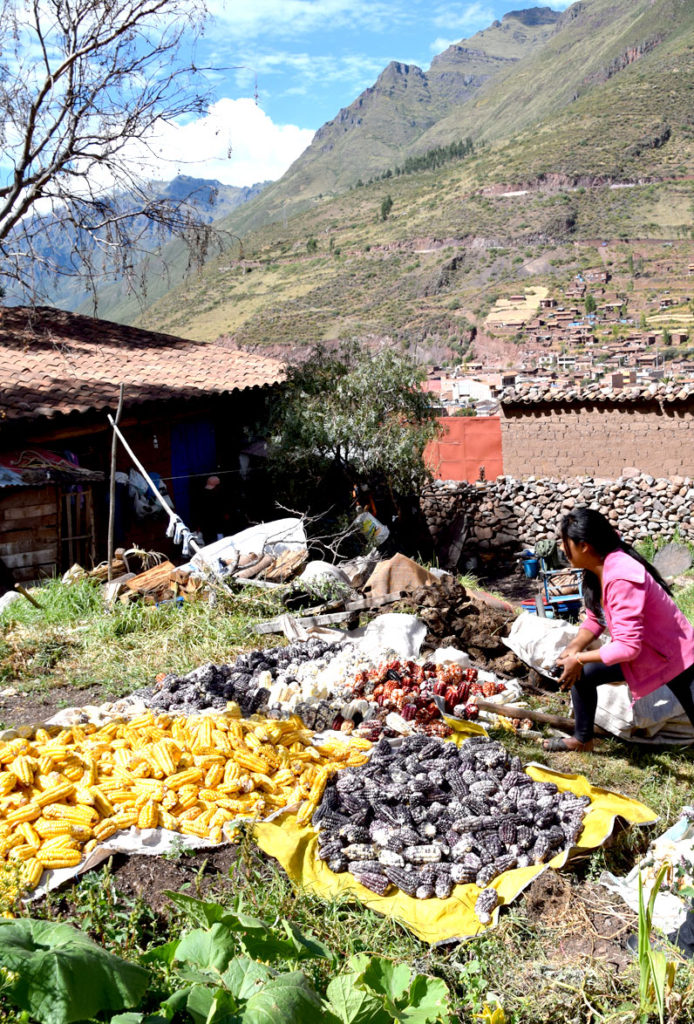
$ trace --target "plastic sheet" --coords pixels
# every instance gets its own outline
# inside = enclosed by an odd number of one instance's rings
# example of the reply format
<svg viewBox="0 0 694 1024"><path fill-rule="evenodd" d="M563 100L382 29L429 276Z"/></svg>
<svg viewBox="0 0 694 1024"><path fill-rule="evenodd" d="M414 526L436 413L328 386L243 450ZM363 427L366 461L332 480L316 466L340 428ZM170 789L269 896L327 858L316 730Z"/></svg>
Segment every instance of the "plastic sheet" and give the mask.
<svg viewBox="0 0 694 1024"><path fill-rule="evenodd" d="M362 886L349 873L333 874L325 863L317 859L317 833L313 828L297 826L295 816L286 814L275 822L259 823L254 828L255 839L261 850L277 859L294 883L311 890L328 899L351 893L368 907L396 919L424 941L432 944L470 938L497 924L499 909L495 910L490 925L482 926L473 911L480 889L472 884L456 886L449 900L418 900L398 891L393 896L378 896ZM645 805L620 794L592 786L584 776L560 774L535 763L525 768L535 781L554 781L560 790L590 796L592 801L584 820L584 829L576 849L590 849L602 845L611 833L617 816L632 824L651 824L658 816ZM549 867L558 869L566 864L571 851L563 851L547 863L505 872L492 883L499 894L501 905L509 905L537 877Z"/></svg>

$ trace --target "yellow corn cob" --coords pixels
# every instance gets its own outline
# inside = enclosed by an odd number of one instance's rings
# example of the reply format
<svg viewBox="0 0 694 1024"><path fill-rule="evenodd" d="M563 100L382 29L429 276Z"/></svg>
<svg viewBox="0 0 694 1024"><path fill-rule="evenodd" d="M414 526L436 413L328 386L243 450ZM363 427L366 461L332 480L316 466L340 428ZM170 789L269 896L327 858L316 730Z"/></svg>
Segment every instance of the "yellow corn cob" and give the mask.
<svg viewBox="0 0 694 1024"><path fill-rule="evenodd" d="M132 777L136 779L149 777L151 773L151 767L148 761L144 759L142 759L137 766L132 769L131 773Z"/></svg>
<svg viewBox="0 0 694 1024"><path fill-rule="evenodd" d="M119 830L120 826L113 823L113 818L108 818L99 823L94 830L94 835L97 842L102 842L109 838Z"/></svg>
<svg viewBox="0 0 694 1024"><path fill-rule="evenodd" d="M310 800L304 802L297 815L296 821L299 826L309 822L318 806L318 802Z"/></svg>
<svg viewBox="0 0 694 1024"><path fill-rule="evenodd" d="M22 844L15 847L8 853L11 860L26 861L32 859L37 852L35 846L26 844Z"/></svg>
<svg viewBox="0 0 694 1024"><path fill-rule="evenodd" d="M269 769L267 762L262 758L253 754L237 750L234 755L234 759L240 767L252 772L258 772L266 774Z"/></svg>
<svg viewBox="0 0 694 1024"><path fill-rule="evenodd" d="M208 768L204 778L204 786L208 789L214 789L219 782L221 782L224 777L224 765L221 763L215 763Z"/></svg>
<svg viewBox="0 0 694 1024"><path fill-rule="evenodd" d="M98 813L95 807L85 806L74 806L65 804L56 803L47 805L43 810L43 816L48 819L55 820L64 820L75 824L90 825L98 819Z"/></svg>
<svg viewBox="0 0 694 1024"><path fill-rule="evenodd" d="M143 829L155 828L157 826L159 817L158 806L153 800L148 800L141 809L138 816L137 823L138 828Z"/></svg>
<svg viewBox="0 0 694 1024"><path fill-rule="evenodd" d="M37 854L57 849L77 849L79 844L70 837L62 836L57 836L46 840L43 842L41 847Z"/></svg>
<svg viewBox="0 0 694 1024"><path fill-rule="evenodd" d="M71 836L73 825L68 821L52 820L48 820L41 818L36 821L34 825L36 833L43 839L52 838L56 836Z"/></svg>
<svg viewBox="0 0 694 1024"><path fill-rule="evenodd" d="M137 811L123 811L115 815L110 819L112 823L117 825L120 829L126 829L137 824L138 816Z"/></svg>
<svg viewBox="0 0 694 1024"><path fill-rule="evenodd" d="M101 817L110 817L114 812L114 808L110 801L99 786L91 786L90 792L93 799L93 803L98 812Z"/></svg>
<svg viewBox="0 0 694 1024"><path fill-rule="evenodd" d="M221 827L217 827L209 829L208 837L212 843L221 843L223 840L223 833Z"/></svg>
<svg viewBox="0 0 694 1024"><path fill-rule="evenodd" d="M134 804L136 799L136 794L134 790L121 788L122 789L113 790L108 793L108 797L111 803L116 807L129 804Z"/></svg>
<svg viewBox="0 0 694 1024"><path fill-rule="evenodd" d="M187 787L187 786L178 791L178 808L185 810L195 805L198 801L198 791L197 787Z"/></svg>
<svg viewBox="0 0 694 1024"><path fill-rule="evenodd" d="M244 738L246 747L250 750L255 753L261 748L262 744L260 740L253 732L249 732Z"/></svg>
<svg viewBox="0 0 694 1024"><path fill-rule="evenodd" d="M272 721L268 721L265 727L265 731L268 741L274 745L276 745L283 736L285 731L282 727L281 723Z"/></svg>
<svg viewBox="0 0 694 1024"><path fill-rule="evenodd" d="M291 801L289 800L287 796L280 792L275 794L269 793L265 793L263 798L266 805L274 808L278 808L288 806Z"/></svg>
<svg viewBox="0 0 694 1024"><path fill-rule="evenodd" d="M327 782L335 772L335 768L329 766L325 766L319 770L312 783L309 795L309 800L318 804L322 796Z"/></svg>
<svg viewBox="0 0 694 1024"><path fill-rule="evenodd" d="M225 784L229 783L240 778L243 773L240 766L235 760L231 759L227 761L225 766L223 780Z"/></svg>
<svg viewBox="0 0 694 1024"><path fill-rule="evenodd" d="M368 758L365 754L358 751L352 752L344 763L346 767L357 767L365 764Z"/></svg>
<svg viewBox="0 0 694 1024"><path fill-rule="evenodd" d="M135 792L145 794L148 798L159 801L163 798L165 791L165 784L163 781L150 779L137 779L134 785Z"/></svg>
<svg viewBox="0 0 694 1024"><path fill-rule="evenodd" d="M178 829L179 822L177 817L171 814L161 806L159 806L158 815L158 823L160 827L175 831Z"/></svg>
<svg viewBox="0 0 694 1024"><path fill-rule="evenodd" d="M154 724L157 729L164 730L170 729L173 721L172 717L167 712L156 716Z"/></svg>
<svg viewBox="0 0 694 1024"><path fill-rule="evenodd" d="M215 729L213 732L213 744L215 749L225 756L230 756L233 749L227 737L226 733L219 729Z"/></svg>
<svg viewBox="0 0 694 1024"><path fill-rule="evenodd" d="M187 785L201 781L203 778L203 773L201 769L197 768L189 768L185 770L169 776L166 780L166 784L167 788L175 790Z"/></svg>
<svg viewBox="0 0 694 1024"><path fill-rule="evenodd" d="M293 784L295 776L291 770L286 768L284 768L274 773L273 780L276 786L283 787Z"/></svg>
<svg viewBox="0 0 694 1024"><path fill-rule="evenodd" d="M25 785L29 785L33 784L35 771L37 764L34 758L30 758L25 755L20 755L13 760L9 766L10 772L14 774L21 783Z"/></svg>
<svg viewBox="0 0 694 1024"><path fill-rule="evenodd" d="M33 858L24 862L22 873L22 881L28 888L33 889L38 885L45 869L39 860Z"/></svg>
<svg viewBox="0 0 694 1024"><path fill-rule="evenodd" d="M0 772L0 797L9 794L14 789L18 782L17 776L11 771Z"/></svg>
<svg viewBox="0 0 694 1024"><path fill-rule="evenodd" d="M35 730L34 739L35 742L43 745L49 742L51 738L50 733L45 729L41 727Z"/></svg>
<svg viewBox="0 0 694 1024"><path fill-rule="evenodd" d="M78 804L94 806L95 800L92 792L88 785L80 785L75 788L75 799Z"/></svg>
<svg viewBox="0 0 694 1024"><path fill-rule="evenodd" d="M39 770L41 774L46 775L55 769L56 764L52 757L43 753L42 753L39 759Z"/></svg>
<svg viewBox="0 0 694 1024"><path fill-rule="evenodd" d="M77 866L82 859L82 855L80 851L67 849L55 849L44 853L39 850L36 859L45 869L50 870Z"/></svg>
<svg viewBox="0 0 694 1024"><path fill-rule="evenodd" d="M244 738L244 732L242 724L239 720L233 720L229 722L228 737L233 746L243 744Z"/></svg>
<svg viewBox="0 0 694 1024"><path fill-rule="evenodd" d="M36 802L32 802L5 815L5 821L9 824L13 825L33 821L41 815L41 808Z"/></svg>
<svg viewBox="0 0 694 1024"><path fill-rule="evenodd" d="M197 822L185 820L180 826L180 831L185 834L191 834L201 838L208 838L209 834L209 830L207 826L198 826Z"/></svg>
<svg viewBox="0 0 694 1024"><path fill-rule="evenodd" d="M130 719L128 724L129 728L136 730L143 729L147 729L155 724L155 718L152 711L147 711L139 715Z"/></svg>
<svg viewBox="0 0 694 1024"><path fill-rule="evenodd" d="M45 790L35 798L36 804L40 807L44 807L53 803L57 803L74 794L75 788L73 783L66 781L65 782L52 786Z"/></svg>
<svg viewBox="0 0 694 1024"><path fill-rule="evenodd" d="M191 822L196 819L202 814L203 810L202 806L194 806L183 810L177 815L177 816L181 822Z"/></svg>
<svg viewBox="0 0 694 1024"><path fill-rule="evenodd" d="M147 752L153 759L163 772L165 776L173 775L176 771L176 763L169 748L167 746L163 740L158 743L149 747Z"/></svg>
<svg viewBox="0 0 694 1024"><path fill-rule="evenodd" d="M241 711L240 706L235 702L231 701L226 704L226 715L229 720L237 720L241 718Z"/></svg>
<svg viewBox="0 0 694 1024"><path fill-rule="evenodd" d="M40 835L32 824L28 822L23 822L18 825L17 830L23 837L26 843L37 848L41 845L41 840Z"/></svg>
<svg viewBox="0 0 694 1024"><path fill-rule="evenodd" d="M251 773L251 778L257 788L260 788L269 793L276 793L278 789L274 782L267 774L259 773Z"/></svg>
<svg viewBox="0 0 694 1024"><path fill-rule="evenodd" d="M99 841L95 838L94 838L87 841L83 847L83 851L84 855L88 855L98 844Z"/></svg>

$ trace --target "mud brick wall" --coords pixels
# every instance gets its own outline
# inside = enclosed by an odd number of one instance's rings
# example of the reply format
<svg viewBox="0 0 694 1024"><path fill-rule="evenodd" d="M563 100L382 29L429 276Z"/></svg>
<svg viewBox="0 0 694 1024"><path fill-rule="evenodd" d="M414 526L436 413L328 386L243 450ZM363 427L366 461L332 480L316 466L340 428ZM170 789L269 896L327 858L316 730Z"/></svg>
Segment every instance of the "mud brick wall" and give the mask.
<svg viewBox="0 0 694 1024"><path fill-rule="evenodd" d="M644 473L661 478L675 475L694 476L694 403L643 402L623 404L600 402L594 404L549 402L501 406L501 421L504 473L516 477L526 477L530 475L559 477L582 476L617 479L625 467L635 467Z"/></svg>

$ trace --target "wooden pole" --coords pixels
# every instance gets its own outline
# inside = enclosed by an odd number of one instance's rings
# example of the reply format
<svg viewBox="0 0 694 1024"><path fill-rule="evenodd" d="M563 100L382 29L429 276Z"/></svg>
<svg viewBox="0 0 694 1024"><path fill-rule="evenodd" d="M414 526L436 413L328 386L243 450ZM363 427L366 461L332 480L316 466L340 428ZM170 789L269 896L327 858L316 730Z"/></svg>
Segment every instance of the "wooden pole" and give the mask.
<svg viewBox="0 0 694 1024"><path fill-rule="evenodd" d="M42 610L42 605L20 584L15 584L15 590L28 600L31 604L37 608L37 609Z"/></svg>
<svg viewBox="0 0 694 1024"><path fill-rule="evenodd" d="M107 548L107 580L110 584L112 577L112 568L115 526L115 489L116 483L115 479L117 450L117 436L114 430L112 435L109 500L109 514ZM122 411L124 395L124 386L121 382L119 390L119 399L114 424L119 423Z"/></svg>
<svg viewBox="0 0 694 1024"><path fill-rule="evenodd" d="M575 719L567 718L526 708L522 708L511 705L498 704L491 701L487 701L474 696L471 701L481 710L505 717L516 719L528 719L535 722L552 726L562 731L573 734L575 726ZM594 730L597 735L608 735L605 731L596 726Z"/></svg>

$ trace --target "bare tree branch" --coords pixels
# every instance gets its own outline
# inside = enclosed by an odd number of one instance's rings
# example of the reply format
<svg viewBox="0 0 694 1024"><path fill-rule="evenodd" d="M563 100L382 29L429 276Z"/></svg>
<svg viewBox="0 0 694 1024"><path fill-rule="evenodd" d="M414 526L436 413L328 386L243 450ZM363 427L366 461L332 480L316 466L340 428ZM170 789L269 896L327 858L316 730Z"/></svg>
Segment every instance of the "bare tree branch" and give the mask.
<svg viewBox="0 0 694 1024"><path fill-rule="evenodd" d="M50 275L83 276L95 285L107 275L132 276L140 254L150 253L173 232L204 258L215 234L191 200L163 199L147 184L145 166L158 130L186 115L204 113L210 100L204 69L182 56L201 33L207 13L203 0L0 0L0 281L14 281L34 297L37 279ZM54 258L45 257L46 234L57 241Z"/></svg>

